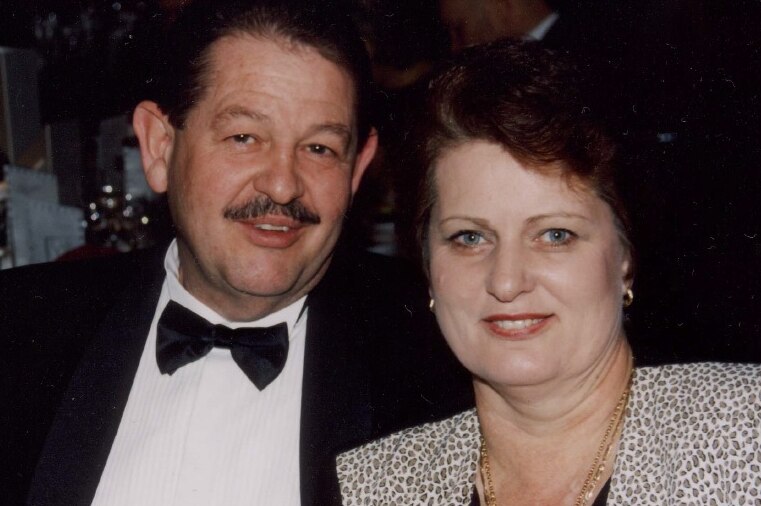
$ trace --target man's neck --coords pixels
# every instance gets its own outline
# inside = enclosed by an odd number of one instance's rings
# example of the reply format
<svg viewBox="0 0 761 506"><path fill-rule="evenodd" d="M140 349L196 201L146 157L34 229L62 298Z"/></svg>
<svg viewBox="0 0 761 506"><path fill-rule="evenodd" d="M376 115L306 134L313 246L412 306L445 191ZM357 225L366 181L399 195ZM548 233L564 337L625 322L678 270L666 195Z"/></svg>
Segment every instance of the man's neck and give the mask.
<svg viewBox="0 0 761 506"><path fill-rule="evenodd" d="M218 291L212 291L201 289L191 281L184 280L180 270L180 282L185 289L199 301L226 319L232 322L247 322L259 320L271 314L286 308L306 295L311 287L305 287L306 289L288 297L271 297L248 294L243 292L237 292L222 293Z"/></svg>

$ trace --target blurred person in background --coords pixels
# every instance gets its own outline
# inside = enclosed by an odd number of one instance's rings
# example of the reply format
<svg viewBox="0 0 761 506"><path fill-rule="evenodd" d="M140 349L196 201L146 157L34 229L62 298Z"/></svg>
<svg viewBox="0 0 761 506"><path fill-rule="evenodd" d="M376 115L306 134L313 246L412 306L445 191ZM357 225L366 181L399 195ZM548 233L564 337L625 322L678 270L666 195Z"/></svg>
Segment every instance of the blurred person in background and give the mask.
<svg viewBox="0 0 761 506"><path fill-rule="evenodd" d="M527 38L542 40L558 20L559 14L544 0L439 0L439 11L442 22L449 30L451 50L456 53L469 46L505 38Z"/></svg>

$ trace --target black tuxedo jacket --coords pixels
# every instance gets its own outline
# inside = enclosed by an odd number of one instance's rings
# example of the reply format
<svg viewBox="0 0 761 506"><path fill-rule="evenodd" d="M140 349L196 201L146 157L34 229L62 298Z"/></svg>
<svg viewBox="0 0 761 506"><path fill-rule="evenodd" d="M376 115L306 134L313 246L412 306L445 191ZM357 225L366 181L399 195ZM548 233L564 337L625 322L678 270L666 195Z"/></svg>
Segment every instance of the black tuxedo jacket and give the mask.
<svg viewBox="0 0 761 506"><path fill-rule="evenodd" d="M164 277L162 251L78 263L41 265L0 272L0 333L6 349L0 358L0 433L4 435L0 447L0 499L1 504L69 505L90 504L115 437L154 313ZM309 310L304 371L300 450L302 505L340 504L333 457L339 452L408 425L442 418L471 404L470 380L448 351L425 304L425 292L415 272L390 259L344 250L337 252L325 277L307 298Z"/></svg>

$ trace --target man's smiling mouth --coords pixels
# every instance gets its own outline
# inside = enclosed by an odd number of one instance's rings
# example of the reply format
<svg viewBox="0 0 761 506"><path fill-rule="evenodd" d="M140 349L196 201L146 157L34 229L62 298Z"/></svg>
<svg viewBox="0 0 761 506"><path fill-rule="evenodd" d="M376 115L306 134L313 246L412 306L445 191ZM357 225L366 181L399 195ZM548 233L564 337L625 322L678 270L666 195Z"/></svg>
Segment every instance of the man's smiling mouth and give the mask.
<svg viewBox="0 0 761 506"><path fill-rule="evenodd" d="M288 232L291 228L287 226L276 225L265 223L261 224L258 224L254 227L261 230L284 232Z"/></svg>

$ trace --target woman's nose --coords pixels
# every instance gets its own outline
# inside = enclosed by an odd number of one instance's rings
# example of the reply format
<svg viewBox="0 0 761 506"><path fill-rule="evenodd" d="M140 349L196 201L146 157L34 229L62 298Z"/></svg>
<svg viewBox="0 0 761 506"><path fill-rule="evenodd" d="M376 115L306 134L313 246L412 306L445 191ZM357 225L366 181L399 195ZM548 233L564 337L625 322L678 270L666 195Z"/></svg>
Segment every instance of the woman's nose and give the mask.
<svg viewBox="0 0 761 506"><path fill-rule="evenodd" d="M493 262L490 276L487 281L487 292L497 299L502 302L511 302L521 295L533 289L533 276L531 275L530 254L517 247L508 247L500 244L493 253Z"/></svg>

